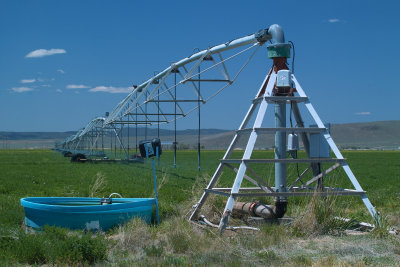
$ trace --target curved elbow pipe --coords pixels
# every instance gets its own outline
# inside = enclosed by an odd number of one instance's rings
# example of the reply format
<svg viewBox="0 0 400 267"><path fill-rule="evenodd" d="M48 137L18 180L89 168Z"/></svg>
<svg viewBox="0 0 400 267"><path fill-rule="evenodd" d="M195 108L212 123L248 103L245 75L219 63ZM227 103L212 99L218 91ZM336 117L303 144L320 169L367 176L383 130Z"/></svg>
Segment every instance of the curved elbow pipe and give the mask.
<svg viewBox="0 0 400 267"><path fill-rule="evenodd" d="M271 35L272 38L271 41L273 44L278 43L285 43L285 39L283 30L281 26L277 24L272 24L268 29L268 34Z"/></svg>

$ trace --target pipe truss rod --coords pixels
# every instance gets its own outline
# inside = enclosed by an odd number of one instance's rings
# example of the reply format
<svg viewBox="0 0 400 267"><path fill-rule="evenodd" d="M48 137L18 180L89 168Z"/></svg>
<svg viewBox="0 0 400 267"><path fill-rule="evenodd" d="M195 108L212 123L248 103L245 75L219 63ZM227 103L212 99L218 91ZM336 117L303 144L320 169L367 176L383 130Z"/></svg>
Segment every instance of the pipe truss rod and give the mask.
<svg viewBox="0 0 400 267"><path fill-rule="evenodd" d="M114 121L113 124L123 124L121 125L126 124L143 124L160 123L167 123L170 121L164 120L149 120L145 121L147 120L142 121L139 120L135 121L128 121L130 122L124 121ZM111 129L113 128L109 128L107 129Z"/></svg>
<svg viewBox="0 0 400 267"><path fill-rule="evenodd" d="M205 103L205 101L203 100L197 100L199 99L195 100L160 100L152 99L154 100L149 100L146 102L168 102L166 103L171 102L200 102Z"/></svg>
<svg viewBox="0 0 400 267"><path fill-rule="evenodd" d="M233 82L229 80L217 79L187 79L189 80L185 80L186 83L186 81L199 82L226 82L231 83Z"/></svg>
<svg viewBox="0 0 400 267"><path fill-rule="evenodd" d="M156 113L145 113L147 114L139 113L129 113L126 115L131 115L146 116L144 115L152 116L161 115L161 112L160 114ZM170 116L179 115L177 116L181 115L179 116L185 116L185 114L181 113L163 113L163 115Z"/></svg>
<svg viewBox="0 0 400 267"><path fill-rule="evenodd" d="M181 60L173 64L162 71L145 82L141 84L133 91L117 106L106 120L106 124L117 118L116 117L121 110L119 109L125 109L126 104L127 104L132 96L138 92L141 92L138 98L142 96L143 92L147 91L149 85L153 83L155 80L159 80L170 73L173 70L175 70L199 59L203 60L206 55L211 55L243 46L253 44L257 44L262 45L273 37L269 34L268 35L268 30L262 30L254 34L231 41L220 45L215 46L205 50L198 52L187 58ZM127 111L130 112L129 107L126 107L125 113ZM190 79L189 75L186 75L185 78ZM198 62L199 65L202 62ZM189 74L190 72L186 73Z"/></svg>

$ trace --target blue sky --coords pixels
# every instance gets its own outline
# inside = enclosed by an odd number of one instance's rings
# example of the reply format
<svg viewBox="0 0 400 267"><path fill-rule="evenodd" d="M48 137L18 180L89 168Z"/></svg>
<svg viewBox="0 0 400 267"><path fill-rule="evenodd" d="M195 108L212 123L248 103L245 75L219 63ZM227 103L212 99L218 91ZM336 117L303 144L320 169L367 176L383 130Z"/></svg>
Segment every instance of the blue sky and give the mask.
<svg viewBox="0 0 400 267"><path fill-rule="evenodd" d="M287 40L293 41L296 49L295 72L297 78L309 96L318 113L325 122L338 123L400 119L400 92L397 79L397 73L400 56L400 22L398 14L400 7L399 1L199 1L13 1L1 0L0 8L0 131L57 131L76 130L84 126L93 118L113 109L126 95L127 88L148 79L154 73L191 54L195 47L202 49L253 33L274 23L282 25ZM202 109L202 124L204 128L216 128L233 129L237 128L261 82L272 63L263 50L240 77L237 87L227 89ZM196 120L184 119L179 121L178 129L196 128Z"/></svg>

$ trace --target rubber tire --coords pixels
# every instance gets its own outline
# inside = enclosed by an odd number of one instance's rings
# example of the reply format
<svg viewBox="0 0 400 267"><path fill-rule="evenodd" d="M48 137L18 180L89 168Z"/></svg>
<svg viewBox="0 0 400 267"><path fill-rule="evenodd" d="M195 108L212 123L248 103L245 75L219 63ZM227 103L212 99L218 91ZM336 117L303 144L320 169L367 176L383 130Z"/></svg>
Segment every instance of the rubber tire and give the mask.
<svg viewBox="0 0 400 267"><path fill-rule="evenodd" d="M64 157L72 157L73 154L69 151L64 151L66 152L63 152Z"/></svg>
<svg viewBox="0 0 400 267"><path fill-rule="evenodd" d="M72 162L77 162L84 163L87 161L81 159L86 159L86 156L84 154L78 153L73 155L72 154L71 161Z"/></svg>

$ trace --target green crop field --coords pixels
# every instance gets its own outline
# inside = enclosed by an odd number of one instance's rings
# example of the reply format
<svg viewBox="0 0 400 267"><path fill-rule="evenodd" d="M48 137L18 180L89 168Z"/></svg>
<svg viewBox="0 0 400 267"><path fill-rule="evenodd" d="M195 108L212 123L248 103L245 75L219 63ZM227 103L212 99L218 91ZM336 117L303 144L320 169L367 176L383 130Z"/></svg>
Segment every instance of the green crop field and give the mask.
<svg viewBox="0 0 400 267"><path fill-rule="evenodd" d="M78 197L106 197L115 191L126 197L154 197L153 183L150 160L144 164L108 163L71 163L59 153L49 150L0 150L0 265L37 264L76 265L89 265L93 264L130 266L134 264L141 265L230 265L239 266L246 265L329 266L333 265L354 266L398 265L400 261L400 242L398 236L386 234L385 227L400 227L400 152L390 151L344 151L344 156L372 203L381 214L383 226L370 233L354 235L344 229L346 225L325 220L334 216L346 217L359 221L374 223L359 197L336 197L320 200L309 198L290 198L287 215L296 218L291 226L275 225L264 225L259 232L235 232L227 231L221 236L213 229L203 229L187 222L185 218L191 207L199 198L223 155L224 151L203 151L201 156L202 170L197 172L197 151L178 151L177 168L173 168L173 153L166 150L157 166L161 224L148 226L139 220L134 220L126 225L111 230L106 233L87 233L49 227L39 234L25 233L23 209L20 204L20 198L40 196ZM211 220L218 217L218 211L224 207L224 197L211 197L205 208ZM352 188L343 171L339 170L327 177L328 182L339 187ZM273 166L262 165L254 167L269 183L273 181ZM221 179L220 186L230 186L234 177L233 172L226 170ZM272 158L272 151L254 151L254 158ZM296 177L297 166L288 166L289 181ZM236 216L231 223L244 224ZM241 157L239 152L232 158Z"/></svg>

